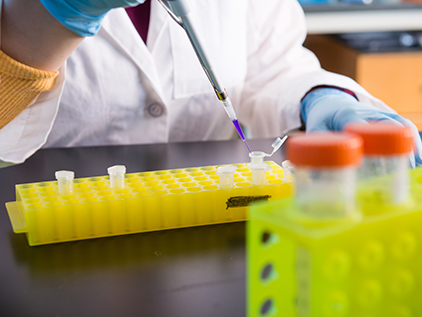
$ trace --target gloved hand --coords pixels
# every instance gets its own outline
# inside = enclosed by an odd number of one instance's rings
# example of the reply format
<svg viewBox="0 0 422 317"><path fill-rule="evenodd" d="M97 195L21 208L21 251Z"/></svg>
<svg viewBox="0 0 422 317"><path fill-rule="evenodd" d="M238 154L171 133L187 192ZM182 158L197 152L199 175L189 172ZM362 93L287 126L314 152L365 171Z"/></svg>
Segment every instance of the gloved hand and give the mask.
<svg viewBox="0 0 422 317"><path fill-rule="evenodd" d="M405 126L411 127L414 137L414 156L411 157L411 166L422 165L422 144L418 129L411 121L400 116L400 115L383 111L371 105L361 103L349 94L338 89L332 88L323 88L310 92L302 101L302 110L301 108L302 117L305 123L307 132L332 130L339 131L343 130L348 124L356 122L381 121L388 121Z"/></svg>
<svg viewBox="0 0 422 317"><path fill-rule="evenodd" d="M62 24L67 28L81 36L93 36L98 32L102 20L109 10L114 8L135 6L146 1L144 0L59 0L40 0L46 9Z"/></svg>

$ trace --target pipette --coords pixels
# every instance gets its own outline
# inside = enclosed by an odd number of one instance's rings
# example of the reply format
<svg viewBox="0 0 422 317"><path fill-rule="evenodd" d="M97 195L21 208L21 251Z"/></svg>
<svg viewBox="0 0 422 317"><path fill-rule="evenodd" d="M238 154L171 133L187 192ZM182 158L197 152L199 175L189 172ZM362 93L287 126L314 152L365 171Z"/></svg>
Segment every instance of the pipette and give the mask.
<svg viewBox="0 0 422 317"><path fill-rule="evenodd" d="M226 112L236 129L239 135L245 144L250 154L251 151L247 143L243 132L238 121L235 111L226 91L221 84L216 75L213 71L210 63L203 46L191 22L189 15L190 10L186 2L181 0L158 0L159 2L174 20L184 29L199 60L201 65L207 76L218 98L222 104Z"/></svg>

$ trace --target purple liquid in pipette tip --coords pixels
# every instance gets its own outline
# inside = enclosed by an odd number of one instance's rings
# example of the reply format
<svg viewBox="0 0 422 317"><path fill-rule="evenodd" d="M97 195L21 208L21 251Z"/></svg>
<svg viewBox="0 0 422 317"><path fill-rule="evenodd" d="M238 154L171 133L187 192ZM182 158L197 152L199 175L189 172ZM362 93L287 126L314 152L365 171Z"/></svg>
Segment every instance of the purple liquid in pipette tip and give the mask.
<svg viewBox="0 0 422 317"><path fill-rule="evenodd" d="M239 124L238 120L234 120L232 121L238 133L245 144L250 154L251 153L252 153L247 143L242 130Z"/></svg>

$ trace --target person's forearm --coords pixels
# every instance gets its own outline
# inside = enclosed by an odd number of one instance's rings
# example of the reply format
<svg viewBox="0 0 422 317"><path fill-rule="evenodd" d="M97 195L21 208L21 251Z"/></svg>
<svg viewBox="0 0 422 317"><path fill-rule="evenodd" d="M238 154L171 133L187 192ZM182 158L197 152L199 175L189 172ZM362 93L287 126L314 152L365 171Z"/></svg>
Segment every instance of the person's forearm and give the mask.
<svg viewBox="0 0 422 317"><path fill-rule="evenodd" d="M3 6L1 22L1 50L14 59L24 64L41 70L53 72L59 69L59 68L83 39L83 38L65 27L50 14L38 0L3 0Z"/></svg>

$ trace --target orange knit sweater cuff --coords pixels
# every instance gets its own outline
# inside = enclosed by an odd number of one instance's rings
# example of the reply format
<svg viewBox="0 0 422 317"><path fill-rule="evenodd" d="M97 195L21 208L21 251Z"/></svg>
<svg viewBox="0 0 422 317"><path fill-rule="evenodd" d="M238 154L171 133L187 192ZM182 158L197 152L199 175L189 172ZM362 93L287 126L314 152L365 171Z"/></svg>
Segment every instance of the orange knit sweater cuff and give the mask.
<svg viewBox="0 0 422 317"><path fill-rule="evenodd" d="M20 113L38 97L40 93L48 91L53 88L59 72L49 72L36 69L23 64L13 59L0 50L0 129L15 118Z"/></svg>

